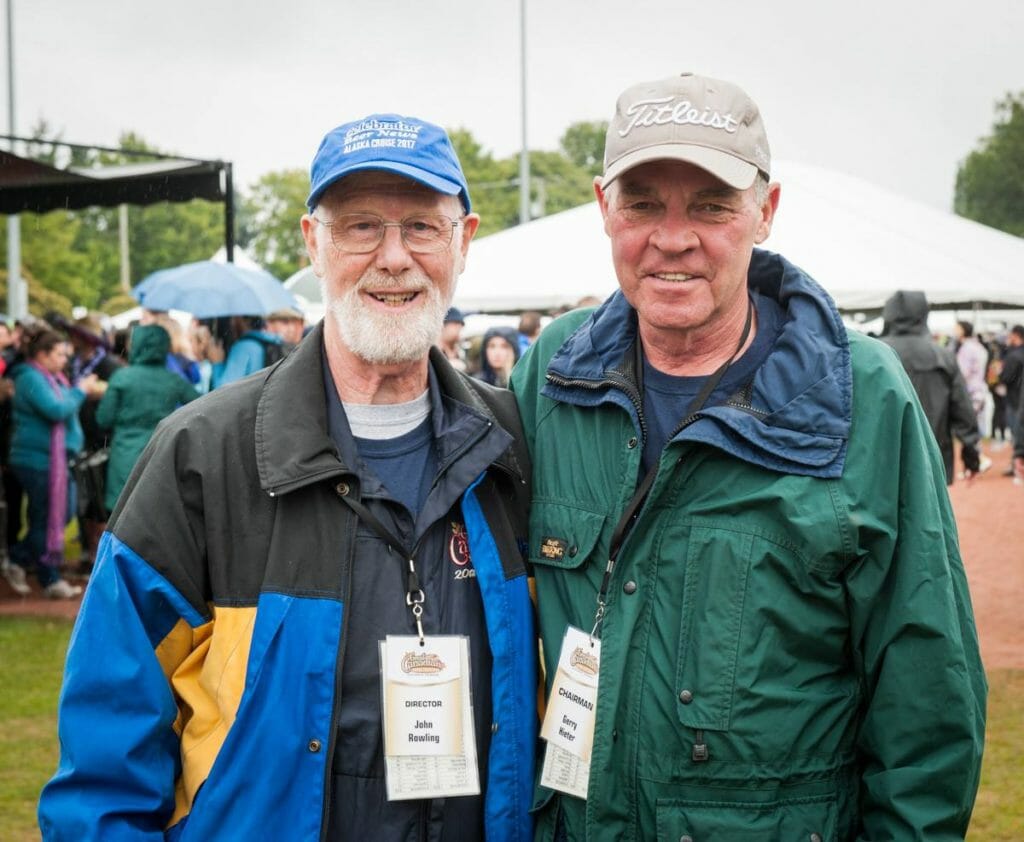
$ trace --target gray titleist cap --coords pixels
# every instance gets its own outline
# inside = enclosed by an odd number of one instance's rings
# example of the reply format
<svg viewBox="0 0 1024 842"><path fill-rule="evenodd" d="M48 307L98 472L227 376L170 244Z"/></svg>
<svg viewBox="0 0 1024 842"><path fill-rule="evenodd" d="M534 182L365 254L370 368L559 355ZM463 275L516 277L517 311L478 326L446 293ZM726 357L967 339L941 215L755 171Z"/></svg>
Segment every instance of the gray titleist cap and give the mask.
<svg viewBox="0 0 1024 842"><path fill-rule="evenodd" d="M709 172L736 189L746 189L752 185L758 170L768 175L770 171L770 153L763 123L757 106L744 91L731 83L689 73L632 86L619 97L615 114L607 133L602 184L603 189L628 169L649 161L671 159L689 162Z"/></svg>

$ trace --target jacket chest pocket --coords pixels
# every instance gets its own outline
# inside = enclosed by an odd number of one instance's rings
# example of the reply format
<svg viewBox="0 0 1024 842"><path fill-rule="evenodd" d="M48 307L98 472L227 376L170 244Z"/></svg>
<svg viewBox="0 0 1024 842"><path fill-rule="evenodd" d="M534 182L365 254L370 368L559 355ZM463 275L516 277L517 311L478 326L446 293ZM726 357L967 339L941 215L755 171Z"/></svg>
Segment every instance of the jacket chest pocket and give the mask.
<svg viewBox="0 0 1024 842"><path fill-rule="evenodd" d="M529 556L532 564L560 569L574 569L580 567L595 551L606 517L596 512L565 504L544 502L535 500L531 509L529 534L530 538Z"/></svg>
<svg viewBox="0 0 1024 842"><path fill-rule="evenodd" d="M686 543L685 568L681 612L676 680L678 714L681 724L694 729L727 730L730 726L753 539L752 535L694 526Z"/></svg>

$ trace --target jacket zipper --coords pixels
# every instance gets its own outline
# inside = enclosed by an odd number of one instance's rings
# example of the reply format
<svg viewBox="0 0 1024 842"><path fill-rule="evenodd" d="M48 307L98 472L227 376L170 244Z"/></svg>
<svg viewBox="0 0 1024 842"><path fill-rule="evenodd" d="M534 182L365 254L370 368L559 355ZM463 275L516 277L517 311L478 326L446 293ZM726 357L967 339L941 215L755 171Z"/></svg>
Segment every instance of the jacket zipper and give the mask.
<svg viewBox="0 0 1024 842"><path fill-rule="evenodd" d="M357 520L355 515L349 512L353 528L347 531L347 544L343 561L343 585L344 593L342 605L343 620L335 667L335 686L325 764L325 771L320 840L325 842L329 828L331 809L331 793L333 774L333 760L337 739L339 710L342 691L342 667L347 639L347 632L350 614L349 608L352 586L352 567L356 538ZM346 505L341 507L347 511Z"/></svg>
<svg viewBox="0 0 1024 842"><path fill-rule="evenodd" d="M647 434L647 428L643 412L642 399L635 384L626 377L615 372L606 372L604 380L598 381L573 378L567 378L549 371L546 375L546 380L551 383L560 387L571 388L581 388L593 391L610 387L616 388L628 397L636 411L641 433L641 446L646 442Z"/></svg>

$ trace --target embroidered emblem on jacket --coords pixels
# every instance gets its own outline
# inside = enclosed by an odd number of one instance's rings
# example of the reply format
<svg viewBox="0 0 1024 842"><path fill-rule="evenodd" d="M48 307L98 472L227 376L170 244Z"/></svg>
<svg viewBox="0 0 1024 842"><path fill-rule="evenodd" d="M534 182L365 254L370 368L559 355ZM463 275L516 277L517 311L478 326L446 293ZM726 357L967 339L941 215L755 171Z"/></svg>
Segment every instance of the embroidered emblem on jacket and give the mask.
<svg viewBox="0 0 1024 842"><path fill-rule="evenodd" d="M471 557L468 542L468 538L465 526L457 521L452 521L450 538L448 544L449 558L456 567L454 574L454 579L462 579L475 578L476 573L471 564Z"/></svg>
<svg viewBox="0 0 1024 842"><path fill-rule="evenodd" d="M567 546L567 542L561 539L550 537L545 537L541 539L540 553L542 557L549 559L559 559L563 558Z"/></svg>

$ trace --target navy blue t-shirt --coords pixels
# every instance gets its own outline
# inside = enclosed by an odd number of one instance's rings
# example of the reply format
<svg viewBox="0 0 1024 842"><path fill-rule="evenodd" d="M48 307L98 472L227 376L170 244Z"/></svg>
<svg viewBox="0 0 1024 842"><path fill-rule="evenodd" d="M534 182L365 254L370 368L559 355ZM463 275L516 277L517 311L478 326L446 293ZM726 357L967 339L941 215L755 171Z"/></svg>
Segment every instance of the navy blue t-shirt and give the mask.
<svg viewBox="0 0 1024 842"><path fill-rule="evenodd" d="M389 494L409 511L415 521L428 494L437 471L437 454L434 446L432 424L429 417L414 429L398 437L389 439L371 439L355 437L356 446L360 456L373 474L381 479Z"/></svg>
<svg viewBox="0 0 1024 842"><path fill-rule="evenodd" d="M686 412L703 387L708 376L674 376L655 369L648 361L645 354L643 364L643 411L648 430L643 453L643 469L646 473L659 459L671 434L683 419ZM708 398L705 406L712 406L725 400L748 382L767 357L781 329L784 316L782 309L775 300L753 293L751 297L757 314L757 330L754 340L742 356L729 367L716 388Z"/></svg>

